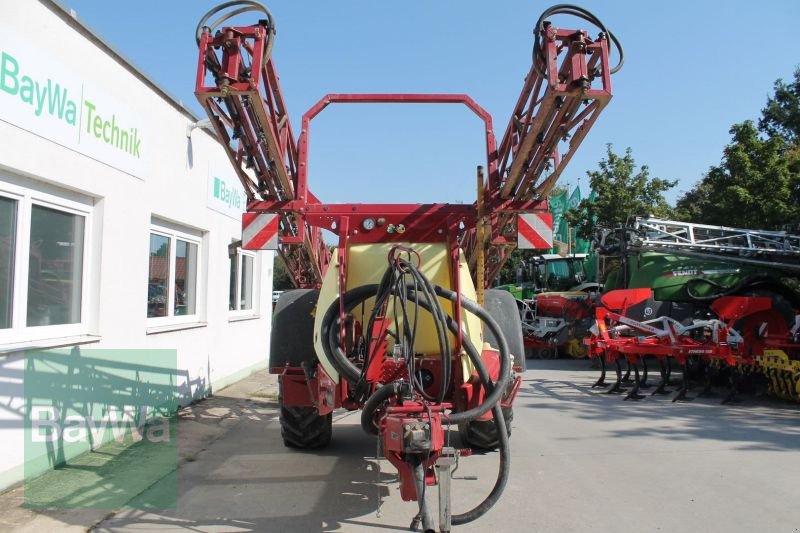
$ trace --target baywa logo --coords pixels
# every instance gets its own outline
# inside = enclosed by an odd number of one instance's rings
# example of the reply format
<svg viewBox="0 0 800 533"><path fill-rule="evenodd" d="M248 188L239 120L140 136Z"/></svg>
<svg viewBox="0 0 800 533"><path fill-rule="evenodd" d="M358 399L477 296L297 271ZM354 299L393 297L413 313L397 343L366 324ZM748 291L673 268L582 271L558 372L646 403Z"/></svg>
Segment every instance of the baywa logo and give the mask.
<svg viewBox="0 0 800 533"><path fill-rule="evenodd" d="M216 176L214 178L214 198L215 198L224 203L229 207L241 210L244 210L245 206L245 201L243 195L238 192L237 190L227 186L225 182Z"/></svg>
<svg viewBox="0 0 800 533"><path fill-rule="evenodd" d="M137 128L124 126L118 122L115 114L111 111L110 118L107 110L99 110L94 102L84 98L81 104L81 115L78 114L78 104L74 98L74 93L60 83L51 79L36 79L26 74L18 59L3 51L0 55L0 90L12 96L18 97L21 104L30 106L35 117L50 117L75 127L79 138L81 134L92 136L102 142L140 160L142 151L142 139Z"/></svg>
<svg viewBox="0 0 800 533"><path fill-rule="evenodd" d="M134 443L144 440L154 443L170 441L170 419L162 416L147 417L148 407L143 405L139 407L138 413L134 406L124 406L120 409L110 406L106 415L98 419L91 416L69 415L61 418L61 411L55 406L31 406L31 439L33 443L56 442L74 443L81 442L90 443L94 450L106 441L107 432L110 431L113 439L122 443L128 435Z"/></svg>

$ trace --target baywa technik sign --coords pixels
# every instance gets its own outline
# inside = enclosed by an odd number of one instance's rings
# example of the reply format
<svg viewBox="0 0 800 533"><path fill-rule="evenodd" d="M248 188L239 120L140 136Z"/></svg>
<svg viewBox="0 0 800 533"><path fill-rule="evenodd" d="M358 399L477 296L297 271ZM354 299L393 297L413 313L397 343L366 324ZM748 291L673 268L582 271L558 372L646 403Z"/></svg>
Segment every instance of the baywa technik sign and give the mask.
<svg viewBox="0 0 800 533"><path fill-rule="evenodd" d="M142 177L147 144L141 125L124 105L97 87L80 79L62 65L52 59L42 60L46 56L27 46L6 47L3 42L14 37L0 34L0 119L3 120L135 176Z"/></svg>
<svg viewBox="0 0 800 533"><path fill-rule="evenodd" d="M242 184L236 176L231 176L231 171L214 167L216 166L210 163L208 177L207 202L208 208L229 216L239 221L246 208L247 199Z"/></svg>

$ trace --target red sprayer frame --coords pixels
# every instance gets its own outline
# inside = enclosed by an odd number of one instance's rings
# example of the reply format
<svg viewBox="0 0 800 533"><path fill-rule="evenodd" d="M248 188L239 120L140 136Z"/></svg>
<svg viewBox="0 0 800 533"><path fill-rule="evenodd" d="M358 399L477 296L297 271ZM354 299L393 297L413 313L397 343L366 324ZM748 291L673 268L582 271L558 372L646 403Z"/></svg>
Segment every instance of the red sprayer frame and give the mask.
<svg viewBox="0 0 800 533"><path fill-rule="evenodd" d="M319 229L326 229L351 242L406 241L422 238L426 242L449 242L465 250L474 274L481 246L486 252L484 285L489 287L516 244L515 213L547 210L546 196L603 108L612 97L607 41L604 35L593 41L585 31L565 30L547 26L541 31L542 59L532 64L500 145L496 145L491 116L469 96L454 94L328 94L303 115L301 133L296 143L285 106L273 60L262 57L268 33L262 25L227 28L213 36L206 31L201 35L196 93L224 145L245 189L250 213L276 213L280 215L279 251L299 287L318 287L330 258ZM308 154L311 119L331 103L463 104L473 111L483 122L486 139L486 178L481 201L471 206L443 204L324 204L308 190ZM370 236L359 229L364 218L379 215L391 217L404 225L406 234ZM481 244L476 229L478 204L483 203L483 224L491 229ZM206 82L209 67L218 73L211 83ZM568 149L559 154L559 143L570 138Z"/></svg>

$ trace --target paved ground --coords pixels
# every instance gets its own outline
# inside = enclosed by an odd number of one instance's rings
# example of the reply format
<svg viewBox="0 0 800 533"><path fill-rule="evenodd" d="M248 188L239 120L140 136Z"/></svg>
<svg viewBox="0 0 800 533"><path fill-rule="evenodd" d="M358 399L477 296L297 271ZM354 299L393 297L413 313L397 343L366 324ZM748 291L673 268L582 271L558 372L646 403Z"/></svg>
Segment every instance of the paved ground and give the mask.
<svg viewBox="0 0 800 533"><path fill-rule="evenodd" d="M797 505L800 473L800 407L775 401L750 398L735 406L720 406L717 399L698 399L690 403L672 404L664 396L631 403L590 388L596 373L585 361L531 361L515 409L512 476L502 501L481 520L456 531L612 531L800 532L800 512ZM98 524L96 531L348 531L404 531L416 506L400 501L393 469L386 461L375 460L374 440L362 434L356 416L344 413L335 421L333 446L319 454L286 450L281 443L274 405L274 384L264 374L255 376L194 407L179 424L181 466L178 471L178 506L168 511L119 511ZM465 459L456 475L460 478L478 476L478 480L457 479L454 483L456 513L476 504L492 486L498 459L494 453ZM56 524L89 525L99 518L95 515L35 514L17 509L17 525L25 524L30 531L60 529ZM19 491L0 497L0 513L4 515L20 496ZM150 491L164 490L156 483Z"/></svg>

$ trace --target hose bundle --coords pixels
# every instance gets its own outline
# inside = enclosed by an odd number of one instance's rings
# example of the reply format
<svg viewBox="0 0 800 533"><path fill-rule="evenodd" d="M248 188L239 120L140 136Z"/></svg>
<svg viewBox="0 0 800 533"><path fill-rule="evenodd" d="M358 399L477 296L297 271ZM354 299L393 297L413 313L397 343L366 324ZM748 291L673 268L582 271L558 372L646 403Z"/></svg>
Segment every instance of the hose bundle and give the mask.
<svg viewBox="0 0 800 533"><path fill-rule="evenodd" d="M616 48L618 52L619 58L617 65L610 70L610 74L614 74L622 68L624 61L624 51L620 43L614 34L609 31L601 20L589 11L581 7L569 4L557 4L545 10L539 18L534 29L534 34L533 61L534 67L540 75L545 76L545 72L541 69L544 62L544 55L541 46L541 37L542 31L546 28L549 23L547 20L550 16L561 14L574 16L587 21L599 28L610 40Z"/></svg>
<svg viewBox="0 0 800 533"><path fill-rule="evenodd" d="M345 292L342 298L345 314L349 313L370 299L376 298L365 332L372 332L374 323L391 303L395 319L395 331L388 333L394 337L409 368L408 382L397 381L383 385L367 398L362 410L361 423L366 433L377 434L374 419L376 411L393 398L409 395L408 385L424 398L429 398L413 371L414 347L419 309L423 309L433 317L441 350L441 364L448 369L443 373L442 386L434 401L441 403L449 386L452 358L448 331L456 336L460 326L442 309L439 297L456 303L459 295L454 291L434 284L419 271L419 263L415 264L411 257L412 251L404 248L407 258L390 255L390 265L379 284L364 285ZM493 382L479 351L465 335L462 340L463 347L474 366L487 393L483 403L469 410L448 414L445 419L449 425L473 421L491 410L499 440L500 463L498 473L494 486L484 501L470 511L452 516L452 525L464 524L475 520L484 514L499 500L510 474L510 452L507 428L500 402L511 381L512 362L507 342L500 327L490 314L477 303L461 296L461 306L468 312L478 317L497 340L500 354L500 370L497 382ZM361 363L361 368L343 351L341 341L340 302L337 298L328 308L323 318L321 334L323 350L338 372L353 386L357 394L362 394L370 388L364 375L375 353L363 353L355 359ZM402 315L402 326L398 321Z"/></svg>

